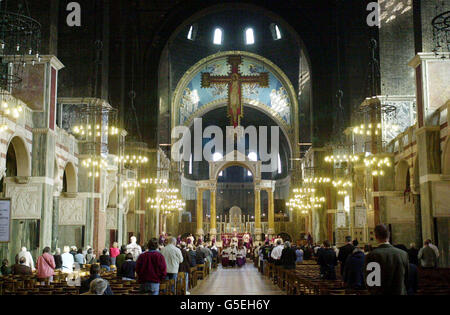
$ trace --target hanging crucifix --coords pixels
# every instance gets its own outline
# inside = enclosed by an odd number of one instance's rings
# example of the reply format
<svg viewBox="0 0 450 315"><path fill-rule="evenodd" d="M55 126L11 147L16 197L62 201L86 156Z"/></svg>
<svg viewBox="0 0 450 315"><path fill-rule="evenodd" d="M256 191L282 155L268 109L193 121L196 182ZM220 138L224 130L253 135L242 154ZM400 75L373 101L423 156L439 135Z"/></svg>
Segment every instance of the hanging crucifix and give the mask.
<svg viewBox="0 0 450 315"><path fill-rule="evenodd" d="M229 56L227 61L231 66L231 71L228 75L222 76L213 76L209 73L202 73L201 84L201 88L208 88L212 85L218 85L223 84L228 86L228 115L230 118L231 123L235 128L240 124L240 120L243 116L242 95L242 84L257 84L263 88L269 87L269 77L267 71L256 76L245 76L240 73L239 67L242 62L241 56Z"/></svg>

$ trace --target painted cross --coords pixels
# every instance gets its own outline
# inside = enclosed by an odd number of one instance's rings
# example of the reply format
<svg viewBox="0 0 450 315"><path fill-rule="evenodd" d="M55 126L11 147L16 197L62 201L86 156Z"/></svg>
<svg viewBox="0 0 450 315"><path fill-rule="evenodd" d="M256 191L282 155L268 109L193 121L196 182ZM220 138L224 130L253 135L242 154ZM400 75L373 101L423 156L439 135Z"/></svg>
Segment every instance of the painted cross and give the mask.
<svg viewBox="0 0 450 315"><path fill-rule="evenodd" d="M222 84L228 86L228 116L230 117L232 125L236 127L240 124L240 120L243 116L242 95L242 84L258 84L259 86L264 88L269 87L269 77L267 71L256 76L245 76L240 74L239 67L242 62L241 56L228 56L227 62L231 65L231 71L228 75L222 76L213 76L209 73L202 73L201 84L201 88L208 88L212 85L218 85Z"/></svg>

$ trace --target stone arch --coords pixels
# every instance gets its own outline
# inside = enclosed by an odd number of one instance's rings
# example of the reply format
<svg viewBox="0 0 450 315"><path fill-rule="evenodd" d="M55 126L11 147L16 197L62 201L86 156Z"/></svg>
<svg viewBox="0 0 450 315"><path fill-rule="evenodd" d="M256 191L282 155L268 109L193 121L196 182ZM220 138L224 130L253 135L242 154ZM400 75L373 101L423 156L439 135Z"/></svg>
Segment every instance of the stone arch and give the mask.
<svg viewBox="0 0 450 315"><path fill-rule="evenodd" d="M77 175L75 167L72 162L68 162L64 170L63 177L63 191L69 193L76 193L78 189L77 184Z"/></svg>
<svg viewBox="0 0 450 315"><path fill-rule="evenodd" d="M12 137L8 145L8 151L11 147L14 151L15 155L15 159L17 167L17 172L16 177L27 177L31 176L31 163L30 152L29 152L25 142L22 137L17 135Z"/></svg>
<svg viewBox="0 0 450 315"><path fill-rule="evenodd" d="M395 172L395 190L399 191L403 191L409 187L406 187L408 181L407 176L409 176L409 165L407 161L405 160L400 160L396 167Z"/></svg>
<svg viewBox="0 0 450 315"><path fill-rule="evenodd" d="M446 141L444 147L442 155L442 174L446 175L450 175L450 136L448 136Z"/></svg>

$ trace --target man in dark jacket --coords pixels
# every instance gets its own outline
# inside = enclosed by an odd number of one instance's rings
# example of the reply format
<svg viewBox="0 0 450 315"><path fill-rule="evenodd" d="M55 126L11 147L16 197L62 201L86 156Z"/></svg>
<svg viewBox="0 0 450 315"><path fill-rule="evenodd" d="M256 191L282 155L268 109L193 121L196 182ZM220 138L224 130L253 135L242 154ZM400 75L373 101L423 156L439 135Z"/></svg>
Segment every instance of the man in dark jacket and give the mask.
<svg viewBox="0 0 450 315"><path fill-rule="evenodd" d="M150 293L152 295L159 295L159 291L160 283L166 278L167 274L167 268L164 256L158 251L158 239L152 238L148 244L148 250L140 255L139 256L136 262L136 273L138 276L138 280L141 285L141 291Z"/></svg>
<svg viewBox="0 0 450 315"><path fill-rule="evenodd" d="M12 266L12 274L15 275L32 275L32 269L28 266L26 264L26 259L25 257L21 257L19 260L19 263Z"/></svg>
<svg viewBox="0 0 450 315"><path fill-rule="evenodd" d="M365 274L366 286L370 293L376 295L406 295L408 290L406 290L409 274L409 265L408 254L404 251L394 247L389 242L389 232L386 226L381 224L375 227L375 237L379 245L367 255L365 263ZM366 266L371 263L376 263L375 265L371 264L369 271Z"/></svg>
<svg viewBox="0 0 450 315"><path fill-rule="evenodd" d="M338 260L341 264L341 267L340 270L342 276L344 274L345 264L347 259L349 255L351 255L354 249L354 247L352 243L351 236L347 236L345 237L346 245L343 246L339 248L338 259Z"/></svg>
<svg viewBox="0 0 450 315"><path fill-rule="evenodd" d="M414 264L414 265L418 266L419 263L418 258L419 248L418 250L415 246L415 243L411 243L410 246L410 248L408 250L408 254L410 263Z"/></svg>
<svg viewBox="0 0 450 315"><path fill-rule="evenodd" d="M196 265L205 264L205 261L206 257L205 253L201 247L199 246L197 246L196 251Z"/></svg>
<svg viewBox="0 0 450 315"><path fill-rule="evenodd" d="M335 266L337 266L337 260L335 252L330 246L330 242L326 239L323 243L323 248L319 251L317 263L320 265L320 274L323 279L332 280L336 280L336 275Z"/></svg>
<svg viewBox="0 0 450 315"><path fill-rule="evenodd" d="M134 280L135 276L136 262L133 261L133 255L129 252L126 256L126 260L121 265L120 275L122 276L122 280Z"/></svg>
<svg viewBox="0 0 450 315"><path fill-rule="evenodd" d="M191 261L190 256L186 249L186 244L182 241L180 244L182 256L183 256L183 262L179 264L179 272L183 272L185 274L186 288L186 294L189 295L188 289L189 287L189 276L191 265Z"/></svg>
<svg viewBox="0 0 450 315"><path fill-rule="evenodd" d="M358 248L355 248L351 255L349 255L345 264L344 274L343 275L343 279L347 287L354 289L364 289L364 264L365 256L363 251Z"/></svg>
<svg viewBox="0 0 450 315"><path fill-rule="evenodd" d="M295 269L297 256L296 257L295 249L292 248L290 242L286 241L283 248L280 260L281 260L281 265L282 265L284 269Z"/></svg>

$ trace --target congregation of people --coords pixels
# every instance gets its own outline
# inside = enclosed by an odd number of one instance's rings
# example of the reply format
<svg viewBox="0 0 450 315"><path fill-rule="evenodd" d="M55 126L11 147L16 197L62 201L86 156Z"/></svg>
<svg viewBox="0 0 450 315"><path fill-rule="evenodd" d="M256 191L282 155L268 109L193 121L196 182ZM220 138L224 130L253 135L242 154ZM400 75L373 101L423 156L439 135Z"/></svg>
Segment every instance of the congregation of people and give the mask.
<svg viewBox="0 0 450 315"><path fill-rule="evenodd" d="M279 237L273 244L268 241L254 248L254 254L259 269L263 274L269 263L287 270L295 269L297 265L301 264L305 261L316 261L320 269L320 278L326 280L334 280L341 279L347 288L355 290L368 290L370 294L388 294L415 295L419 286L418 270L434 269L438 267L439 252L436 246L429 239L425 241L423 247L419 249L412 243L409 248L402 244L390 245L389 240L389 232L385 225L378 225L375 229L375 235L378 245L375 249L370 244L360 248L358 240L353 240L349 235L345 239L346 244L338 248L326 240L321 244L306 242L299 246L293 245L288 241L283 242ZM369 273L366 267L371 262L376 262L380 265L381 275L381 286L368 286L366 280Z"/></svg>

